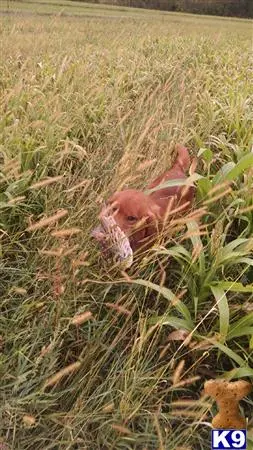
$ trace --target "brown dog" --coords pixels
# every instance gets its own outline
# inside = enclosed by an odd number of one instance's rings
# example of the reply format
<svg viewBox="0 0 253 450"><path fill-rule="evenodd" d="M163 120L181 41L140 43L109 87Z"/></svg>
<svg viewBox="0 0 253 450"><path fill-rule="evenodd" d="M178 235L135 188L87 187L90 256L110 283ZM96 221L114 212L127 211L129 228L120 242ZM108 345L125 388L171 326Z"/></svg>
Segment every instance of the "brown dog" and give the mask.
<svg viewBox="0 0 253 450"><path fill-rule="evenodd" d="M115 220L121 229L128 236L133 251L141 247L145 242L145 248L148 242L152 243L152 239L158 231L168 212L177 209L184 212L191 207L194 197L194 187L176 186L171 187L165 187L147 194L138 190L130 189L117 192L108 199L106 206L101 212L100 217L104 214L113 214ZM177 157L172 168L160 176L147 186L147 190L151 190L169 180L186 179L191 164L191 160L187 148L178 145L177 152ZM103 239L102 231L99 240ZM100 229L97 229L98 235Z"/></svg>

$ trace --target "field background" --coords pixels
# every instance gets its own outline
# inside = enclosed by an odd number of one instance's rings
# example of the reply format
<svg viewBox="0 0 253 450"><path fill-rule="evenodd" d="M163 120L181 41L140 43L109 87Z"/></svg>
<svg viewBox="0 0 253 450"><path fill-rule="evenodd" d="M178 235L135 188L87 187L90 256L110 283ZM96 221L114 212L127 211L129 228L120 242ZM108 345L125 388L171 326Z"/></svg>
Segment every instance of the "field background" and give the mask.
<svg viewBox="0 0 253 450"><path fill-rule="evenodd" d="M252 23L246 20L216 18L61 1L54 2L1 1L1 24L0 85L1 93L0 152L1 175L0 184L1 315L0 322L0 449L70 449L202 450L210 448L210 423L216 405L202 394L204 381L215 376L252 379L253 353L252 268L252 174L241 175L251 165L253 103L252 50ZM127 276L101 260L98 249L90 237L101 203L113 190L126 186L140 187L171 163L176 142L184 143L194 155L204 148L198 170L206 178L198 185L198 208L208 198L209 215L205 218L206 228L203 232L196 223L176 239L167 233L144 258L137 258ZM221 198L212 202L211 183L222 181L232 166L227 166L222 177L214 178L218 170L229 162L237 169L229 175L233 182L232 191L215 188ZM242 401L242 412L252 418L253 395ZM42 220L36 230L31 226Z"/></svg>

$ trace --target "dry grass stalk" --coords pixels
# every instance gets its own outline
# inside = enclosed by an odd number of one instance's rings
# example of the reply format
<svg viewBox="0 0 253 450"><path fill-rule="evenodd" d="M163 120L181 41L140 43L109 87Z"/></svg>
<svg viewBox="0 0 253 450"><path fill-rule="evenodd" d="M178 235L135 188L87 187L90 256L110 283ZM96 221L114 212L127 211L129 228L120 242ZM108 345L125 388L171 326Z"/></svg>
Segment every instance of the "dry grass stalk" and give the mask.
<svg viewBox="0 0 253 450"><path fill-rule="evenodd" d="M205 401L193 400L188 399L186 400L180 400L172 401L170 404L171 407L184 407L182 408L189 407L195 407L193 408L199 407L203 407L210 408L212 405L212 403L204 402Z"/></svg>
<svg viewBox="0 0 253 450"><path fill-rule="evenodd" d="M63 175L60 175L58 176L47 178L31 185L30 187L31 191L33 189L37 189L48 186L52 184L62 180L64 178Z"/></svg>
<svg viewBox="0 0 253 450"><path fill-rule="evenodd" d="M156 430L159 442L159 450L165 450L164 442L163 440L163 436L160 423L159 422L158 415L157 413L153 415L154 423ZM163 430L163 427L162 428Z"/></svg>
<svg viewBox="0 0 253 450"><path fill-rule="evenodd" d="M202 231L196 231L194 232L186 232L183 236L179 241L180 242L182 242L186 240L193 238L191 237L195 237L206 236L208 233L206 231L200 232Z"/></svg>
<svg viewBox="0 0 253 450"><path fill-rule="evenodd" d="M73 228L58 230L51 232L52 237L63 238L69 237L73 235L81 232L82 230L79 228L77 228L73 227Z"/></svg>
<svg viewBox="0 0 253 450"><path fill-rule="evenodd" d="M27 294L27 290L23 288L19 287L13 287L12 291L13 289L13 293L14 292L17 294L21 295L25 295Z"/></svg>
<svg viewBox="0 0 253 450"><path fill-rule="evenodd" d="M19 196L17 197L12 199L8 201L8 205L11 205L22 202L22 201L26 200L26 197L24 196Z"/></svg>
<svg viewBox="0 0 253 450"><path fill-rule="evenodd" d="M218 220L215 225L213 229L211 234L210 245L210 251L211 255L215 256L219 250L223 234L223 221L219 220Z"/></svg>
<svg viewBox="0 0 253 450"><path fill-rule="evenodd" d="M83 187L85 187L85 188L89 186L90 185L92 180L88 179L86 179L72 187L64 191L67 193L69 193L74 192L74 191Z"/></svg>
<svg viewBox="0 0 253 450"><path fill-rule="evenodd" d="M187 385L193 384L194 383L200 379L200 376L194 376L192 377L191 377L187 379L180 381L173 385L174 389L175 387L179 388L177 387L183 387Z"/></svg>
<svg viewBox="0 0 253 450"><path fill-rule="evenodd" d="M161 351L159 355L159 360L161 360L166 354L170 349L171 347L171 343L169 342Z"/></svg>
<svg viewBox="0 0 253 450"><path fill-rule="evenodd" d="M177 225L181 225L179 224L185 225L187 222L196 221L198 220L206 214L207 212L206 208L199 208L186 216L178 219L175 219L168 224L168 227L171 227Z"/></svg>
<svg viewBox="0 0 253 450"><path fill-rule="evenodd" d="M35 417L30 415L24 415L22 419L23 419L23 422L26 427L30 427L34 425L35 425L36 421Z"/></svg>
<svg viewBox="0 0 253 450"><path fill-rule="evenodd" d="M237 210L235 214L238 215L239 215L251 212L253 211L253 205L250 205L250 206Z"/></svg>
<svg viewBox="0 0 253 450"><path fill-rule="evenodd" d="M35 231L40 229L51 225L55 223L59 220L64 217L68 214L68 211L63 209L64 210L60 210L55 214L49 217L42 219L39 221L29 226L26 230L27 231L32 232L30 231Z"/></svg>
<svg viewBox="0 0 253 450"><path fill-rule="evenodd" d="M47 250L41 249L43 250L38 250L39 254L49 256L57 257L61 257L63 255L64 249L65 248L61 247L60 248L53 250Z"/></svg>
<svg viewBox="0 0 253 450"><path fill-rule="evenodd" d="M122 425L118 424L112 424L112 428L116 431L117 431L122 434L126 434L129 435L133 433L126 427Z"/></svg>
<svg viewBox="0 0 253 450"><path fill-rule="evenodd" d="M181 417L185 417L194 418L197 420L199 420L201 417L202 421L208 415L203 415L203 412L201 411L182 410L173 410L172 408L171 414L174 416Z"/></svg>
<svg viewBox="0 0 253 450"><path fill-rule="evenodd" d="M125 281L129 282L127 283L132 283L132 279L131 278L125 271L121 271L121 273Z"/></svg>
<svg viewBox="0 0 253 450"><path fill-rule="evenodd" d="M80 246L77 244L73 246L64 251L63 254L64 257L68 256L72 254L78 250Z"/></svg>
<svg viewBox="0 0 253 450"><path fill-rule="evenodd" d="M85 311L84 313L74 316L75 317L71 320L71 324L76 325L80 325L89 320L93 318L93 316L91 312L89 311Z"/></svg>
<svg viewBox="0 0 253 450"><path fill-rule="evenodd" d="M190 202L188 201L184 203L178 207L174 209L166 211L166 219L171 215L173 215L185 210L185 208L187 208L190 204Z"/></svg>
<svg viewBox="0 0 253 450"><path fill-rule="evenodd" d="M52 376L47 380L46 381L44 385L44 388L51 387L58 383L61 379L71 374L76 371L81 367L81 362L79 361L77 361L69 365L62 369L54 375Z"/></svg>
<svg viewBox="0 0 253 450"><path fill-rule="evenodd" d="M128 310L122 306L117 304L109 303L108 302L104 304L109 308L113 309L121 314L126 314L124 315L130 316L132 314L131 311Z"/></svg>
<svg viewBox="0 0 253 450"><path fill-rule="evenodd" d="M173 385L176 385L179 381L181 378L182 374L185 364L185 360L181 360L178 364L174 371L172 378L172 381Z"/></svg>
<svg viewBox="0 0 253 450"><path fill-rule="evenodd" d="M136 170L139 172L141 172L148 168L156 163L156 159L151 159L153 160L149 160L142 163L138 166Z"/></svg>
<svg viewBox="0 0 253 450"><path fill-rule="evenodd" d="M81 254L79 258L75 259L74 258L71 262L72 267L75 268L82 266L86 267L89 266L90 263L86 260L89 254L88 251L87 251L82 254Z"/></svg>
<svg viewBox="0 0 253 450"><path fill-rule="evenodd" d="M196 244L195 243L192 253L192 262L193 264L197 261L201 254L203 250L203 246L201 242L200 242Z"/></svg>
<svg viewBox="0 0 253 450"><path fill-rule="evenodd" d="M215 186L209 190L208 194L209 198L211 196L218 191L222 190L220 189L226 189L224 188L230 187L230 181L225 181Z"/></svg>
<svg viewBox="0 0 253 450"><path fill-rule="evenodd" d="M106 405L102 408L102 412L107 413L108 413L112 412L115 408L115 406L113 402L111 403L110 403Z"/></svg>
<svg viewBox="0 0 253 450"><path fill-rule="evenodd" d="M232 190L230 186L229 188L224 191L221 193L207 200L203 201L204 206L205 205L208 205L214 202L216 202L226 196L232 192Z"/></svg>

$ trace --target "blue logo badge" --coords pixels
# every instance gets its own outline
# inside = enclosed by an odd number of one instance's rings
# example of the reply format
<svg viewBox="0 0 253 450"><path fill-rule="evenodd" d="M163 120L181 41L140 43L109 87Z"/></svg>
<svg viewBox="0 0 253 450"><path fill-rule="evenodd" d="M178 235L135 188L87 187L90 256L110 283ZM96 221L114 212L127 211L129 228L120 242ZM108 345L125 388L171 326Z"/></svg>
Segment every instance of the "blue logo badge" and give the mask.
<svg viewBox="0 0 253 450"><path fill-rule="evenodd" d="M235 449L247 450L246 433L246 429L238 430L234 430L215 429L211 430L212 434L212 450L237 450Z"/></svg>

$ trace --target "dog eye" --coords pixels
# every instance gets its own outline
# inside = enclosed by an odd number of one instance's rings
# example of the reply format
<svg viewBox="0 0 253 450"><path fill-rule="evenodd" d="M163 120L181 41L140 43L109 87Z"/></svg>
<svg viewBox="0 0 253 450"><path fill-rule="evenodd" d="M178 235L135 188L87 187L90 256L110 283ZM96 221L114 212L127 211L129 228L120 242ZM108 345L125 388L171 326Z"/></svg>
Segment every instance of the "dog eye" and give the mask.
<svg viewBox="0 0 253 450"><path fill-rule="evenodd" d="M137 221L137 217L135 216L128 216L127 219L129 222L133 222Z"/></svg>

